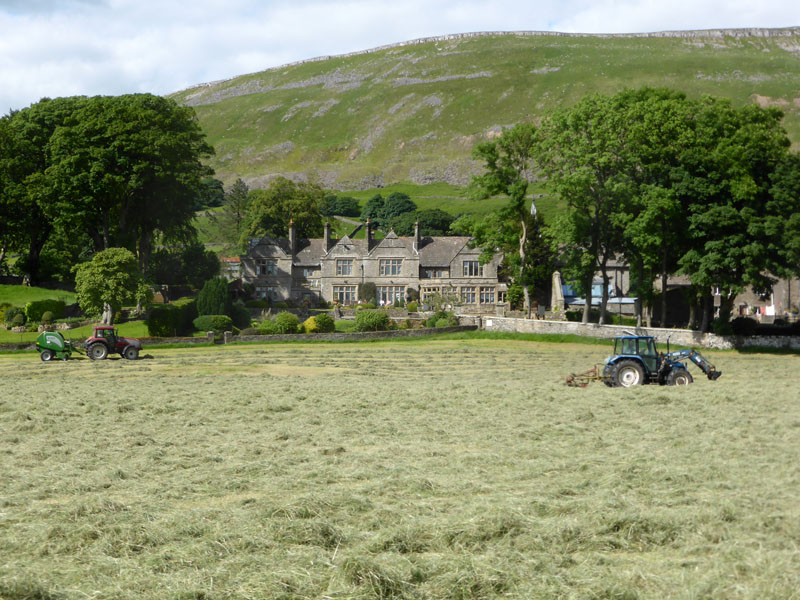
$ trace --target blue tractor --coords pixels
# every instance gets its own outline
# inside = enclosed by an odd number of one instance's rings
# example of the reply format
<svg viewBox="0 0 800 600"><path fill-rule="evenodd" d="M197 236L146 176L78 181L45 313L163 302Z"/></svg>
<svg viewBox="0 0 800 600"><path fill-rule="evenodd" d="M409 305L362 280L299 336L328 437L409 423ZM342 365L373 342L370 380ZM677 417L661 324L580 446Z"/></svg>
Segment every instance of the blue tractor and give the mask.
<svg viewBox="0 0 800 600"><path fill-rule="evenodd" d="M654 337L629 335L615 338L614 354L606 359L601 378L609 387L632 387L638 385L654 383L660 385L688 385L694 381L687 368L686 360L693 362L712 381L718 379L722 373L696 350L681 350L670 352L668 347L667 353L657 353Z"/></svg>

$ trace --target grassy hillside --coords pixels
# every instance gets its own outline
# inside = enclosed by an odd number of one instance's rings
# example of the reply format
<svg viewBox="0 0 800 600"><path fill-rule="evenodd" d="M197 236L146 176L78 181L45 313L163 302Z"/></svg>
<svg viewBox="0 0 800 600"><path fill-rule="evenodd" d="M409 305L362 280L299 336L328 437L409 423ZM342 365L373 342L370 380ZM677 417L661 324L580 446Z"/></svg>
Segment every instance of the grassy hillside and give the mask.
<svg viewBox="0 0 800 600"><path fill-rule="evenodd" d="M272 174L314 180L331 189L364 190L401 183L422 185L443 182L462 187L479 166L469 158L474 144L497 135L504 126L537 119L558 106L572 104L589 92L612 93L627 87L666 86L682 90L692 97L708 94L729 98L737 104L756 102L782 107L786 112L785 125L796 145L800 142L800 28L768 31L689 32L661 37L633 36L589 36L497 34L422 41L358 54L286 66L174 93L175 100L195 107L201 123L218 153L211 163L226 184L241 175L251 187L262 187ZM454 203L453 198L441 198L432 204ZM461 207L453 205L450 212L462 212Z"/></svg>

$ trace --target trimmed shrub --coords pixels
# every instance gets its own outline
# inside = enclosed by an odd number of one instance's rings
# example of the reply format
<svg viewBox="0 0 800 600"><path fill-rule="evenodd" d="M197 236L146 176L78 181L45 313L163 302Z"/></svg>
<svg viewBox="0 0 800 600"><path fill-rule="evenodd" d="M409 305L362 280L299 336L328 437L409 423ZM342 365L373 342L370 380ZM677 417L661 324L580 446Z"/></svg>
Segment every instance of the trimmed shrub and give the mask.
<svg viewBox="0 0 800 600"><path fill-rule="evenodd" d="M45 312L51 312L55 319L64 318L65 310L66 305L64 301L53 299L46 299L27 303L25 307L25 313L27 321L42 321L42 317Z"/></svg>
<svg viewBox="0 0 800 600"><path fill-rule="evenodd" d="M325 313L322 313L317 315L309 317L302 325L302 329L306 334L321 333L329 333L335 331L335 321L330 316Z"/></svg>
<svg viewBox="0 0 800 600"><path fill-rule="evenodd" d="M318 327L317 321L315 316L310 316L300 325L304 333L309 334L314 334L319 332Z"/></svg>
<svg viewBox="0 0 800 600"><path fill-rule="evenodd" d="M356 310L371 310L376 308L376 305L372 303L364 303L366 304L361 304L356 306Z"/></svg>
<svg viewBox="0 0 800 600"><path fill-rule="evenodd" d="M274 322L276 333L281 334L295 334L299 332L300 325L299 318L292 313L282 311L276 315L273 322Z"/></svg>
<svg viewBox="0 0 800 600"><path fill-rule="evenodd" d="M4 319L6 323L14 325L14 321L18 315L22 315L22 323L13 326L18 326L25 323L25 316L24 309L16 306L12 306L5 309L4 314Z"/></svg>
<svg viewBox="0 0 800 600"><path fill-rule="evenodd" d="M390 326L390 319L386 312L378 310L363 310L356 313L355 322L355 331L359 332L374 331L381 331L388 330Z"/></svg>
<svg viewBox="0 0 800 600"><path fill-rule="evenodd" d="M248 308L265 309L269 308L269 304L268 300L264 299L255 299L253 300L249 300L244 304Z"/></svg>
<svg viewBox="0 0 800 600"><path fill-rule="evenodd" d="M46 311L42 314L41 319L40 319L42 323L47 324L52 323L54 320L54 316L52 312L50 311Z"/></svg>
<svg viewBox="0 0 800 600"><path fill-rule="evenodd" d="M426 328L458 326L459 325L457 317L453 313L446 311L438 311L426 320Z"/></svg>
<svg viewBox="0 0 800 600"><path fill-rule="evenodd" d="M216 277L206 281L197 298L197 311L199 315L214 315L229 314L232 306L232 303L228 289L228 281L221 277Z"/></svg>
<svg viewBox="0 0 800 600"><path fill-rule="evenodd" d="M265 320L257 326L257 330L259 331L259 335L271 335L277 333L277 328L273 320Z"/></svg>
<svg viewBox="0 0 800 600"><path fill-rule="evenodd" d="M759 324L755 319L744 317L740 317L733 319L730 323L730 325L734 335L743 336L750 336L754 335Z"/></svg>
<svg viewBox="0 0 800 600"><path fill-rule="evenodd" d="M366 282L358 285L358 299L367 304L373 304L376 302L377 294L377 289L376 284L370 282Z"/></svg>
<svg viewBox="0 0 800 600"><path fill-rule="evenodd" d="M226 331L232 331L233 327L232 319L226 315L203 315L194 319L193 323L195 328L200 331L212 331L216 334L220 334Z"/></svg>
<svg viewBox="0 0 800 600"><path fill-rule="evenodd" d="M415 301L411 301L407 304L407 308L408 312L417 312L418 308L418 303Z"/></svg>
<svg viewBox="0 0 800 600"><path fill-rule="evenodd" d="M11 319L11 324L13 327L17 327L21 326L25 324L25 316L23 312L19 312Z"/></svg>
<svg viewBox="0 0 800 600"><path fill-rule="evenodd" d="M192 298L185 297L169 304L155 305L150 308L146 320L148 335L155 337L168 337L176 335L181 336L190 335L194 329L193 322L197 317L196 301Z"/></svg>
<svg viewBox="0 0 800 600"><path fill-rule="evenodd" d="M335 331L335 321L329 314L325 313L320 313L315 316L316 321L319 333L330 333Z"/></svg>
<svg viewBox="0 0 800 600"><path fill-rule="evenodd" d="M235 326L239 328L246 328L250 326L251 320L250 312L247 307L241 304L233 304L228 314L231 318Z"/></svg>

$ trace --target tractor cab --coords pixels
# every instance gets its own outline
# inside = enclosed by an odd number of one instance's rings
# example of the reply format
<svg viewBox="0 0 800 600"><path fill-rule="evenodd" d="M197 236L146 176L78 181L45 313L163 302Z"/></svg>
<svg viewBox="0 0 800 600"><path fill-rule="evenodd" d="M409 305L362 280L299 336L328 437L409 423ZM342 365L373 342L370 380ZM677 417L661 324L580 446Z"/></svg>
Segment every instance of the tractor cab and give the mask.
<svg viewBox="0 0 800 600"><path fill-rule="evenodd" d="M645 336L624 336L615 338L614 358L626 357L640 359L647 373L654 373L658 370L659 364L659 356L655 345L655 341L653 337Z"/></svg>

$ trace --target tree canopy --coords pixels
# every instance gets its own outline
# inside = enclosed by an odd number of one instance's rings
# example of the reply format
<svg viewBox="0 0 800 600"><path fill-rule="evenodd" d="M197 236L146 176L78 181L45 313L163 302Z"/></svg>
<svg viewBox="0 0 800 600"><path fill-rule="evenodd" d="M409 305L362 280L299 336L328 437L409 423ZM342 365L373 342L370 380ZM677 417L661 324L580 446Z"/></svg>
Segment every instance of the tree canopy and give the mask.
<svg viewBox="0 0 800 600"><path fill-rule="evenodd" d="M8 236L24 254L21 267L34 283L40 279L43 255L50 243L52 253L62 265L78 262L82 256L111 247L125 247L136 254L141 270L145 271L158 236L190 236L194 204L202 189L202 181L211 171L200 161L214 152L207 143L191 108L181 107L171 100L148 94L112 97L46 99L4 118L4 142L0 142L0 168L5 174L2 205L11 216L9 230L25 232L22 240Z"/></svg>
<svg viewBox="0 0 800 600"><path fill-rule="evenodd" d="M286 236L289 226L289 221L293 219L298 237L320 237L323 232L323 223L319 208L325 192L315 184L293 182L280 176L270 182L269 187L264 190L254 190L250 192L250 201L246 218L246 224L243 228L240 240L242 247L246 247L248 239L267 235L277 238Z"/></svg>
<svg viewBox="0 0 800 600"><path fill-rule="evenodd" d="M125 303L140 303L150 298L150 289L139 273L136 257L126 248L109 248L94 255L90 262L81 263L75 267L75 278L77 301L83 312L90 315L102 314L104 324L112 325L115 316Z"/></svg>

